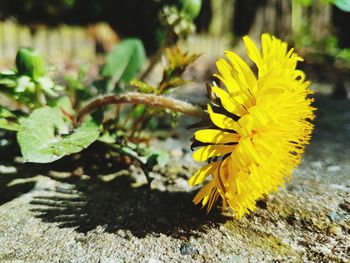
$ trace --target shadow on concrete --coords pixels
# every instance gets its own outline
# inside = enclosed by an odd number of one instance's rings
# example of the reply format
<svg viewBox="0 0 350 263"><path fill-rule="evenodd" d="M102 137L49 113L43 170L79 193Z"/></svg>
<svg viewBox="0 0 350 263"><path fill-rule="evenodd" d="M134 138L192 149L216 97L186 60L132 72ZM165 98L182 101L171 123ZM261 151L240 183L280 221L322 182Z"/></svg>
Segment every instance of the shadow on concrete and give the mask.
<svg viewBox="0 0 350 263"><path fill-rule="evenodd" d="M40 218L43 222L56 223L59 228L74 228L77 232L84 233L95 229L99 226L103 227L105 232L114 233L121 229L128 230L135 236L142 237L151 233L166 234L179 237L192 235L197 231L205 231L208 227L212 227L229 219L222 215L220 211L215 209L209 214L199 206L195 206L192 202L195 193L162 191L151 189L146 185L137 187L133 186L134 180L127 170L128 166L122 162L106 158L106 150L103 145L97 143L80 154L67 157L50 164L21 164L2 159L0 164L10 165L17 169L17 174L0 174L0 205L10 201L34 189L37 180L42 180L38 175L49 177L58 182L55 190L40 190L40 195L35 194L30 204L30 209L36 218ZM109 175L122 170L126 172L106 182L104 175ZM82 178L73 173L78 169L83 169L86 176ZM10 186L14 179L24 179L18 182L28 181L25 183L17 183ZM51 172L66 173L64 177L58 176Z"/></svg>
<svg viewBox="0 0 350 263"><path fill-rule="evenodd" d="M15 175L8 175L0 174L0 206L24 194L28 192L34 188L35 184L35 182L27 182L13 183L13 182Z"/></svg>
<svg viewBox="0 0 350 263"><path fill-rule="evenodd" d="M66 157L52 163L47 164L29 163L23 163L16 161L16 157L21 156L19 146L14 142L15 139L12 133L6 139L11 140L8 146L0 149L0 165L2 168L0 171L0 205L4 204L32 190L35 185L35 177L39 175L44 175L64 183L73 183L80 181L79 174L85 173L95 177L98 175L106 175L127 168L126 164L122 162L117 162L111 159L108 160L104 157L107 152L107 148L100 143L96 143L86 150L81 153ZM72 176L63 178L59 178L51 175L52 171L71 174ZM7 169L15 170L8 173L3 171Z"/></svg>
<svg viewBox="0 0 350 263"><path fill-rule="evenodd" d="M27 181L23 180L15 182L16 179L26 179L32 176L28 174L27 169L23 170L20 174L9 171L9 173L5 172L6 169L14 170L14 156L18 156L20 154L18 146L15 142L15 133L6 133L0 130L0 138L3 144L5 142L9 144L0 148L0 164L2 167L0 173L0 206L28 192L34 188L35 184L33 181Z"/></svg>
<svg viewBox="0 0 350 263"><path fill-rule="evenodd" d="M192 201L193 197L193 193L181 192L169 192L150 189L146 186L137 187L137 188L132 187L133 179L129 176L121 176L112 181L106 182L89 180L80 182L68 189L59 189L55 192L48 192L47 195L37 196L30 202L33 206L31 209L37 217L42 219L45 222L57 223L60 228L74 228L79 232L85 233L96 228L98 226L102 226L106 232L114 233L119 230L129 230L134 236L143 237L151 233L159 233L181 237L190 235L194 230L203 231L208 227L213 227L214 225L227 220L217 209L208 215L200 207L193 205Z"/></svg>

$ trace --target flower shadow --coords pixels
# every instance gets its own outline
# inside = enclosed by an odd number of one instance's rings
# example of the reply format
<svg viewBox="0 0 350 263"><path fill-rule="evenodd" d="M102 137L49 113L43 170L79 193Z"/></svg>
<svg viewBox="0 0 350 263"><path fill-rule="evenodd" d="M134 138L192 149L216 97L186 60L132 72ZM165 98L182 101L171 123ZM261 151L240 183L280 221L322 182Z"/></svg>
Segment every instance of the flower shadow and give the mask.
<svg viewBox="0 0 350 263"><path fill-rule="evenodd" d="M21 173L16 173L17 169L16 165L13 160L14 156L18 156L20 154L19 149L16 143L14 143L15 139L14 134L7 134L0 131L0 138L2 142L7 142L8 144L5 148L5 146L0 147L0 167L1 165L0 174L0 206L7 203L20 196L32 190L35 186L35 182L31 180L32 174L26 170L21 171Z"/></svg>
<svg viewBox="0 0 350 263"><path fill-rule="evenodd" d="M32 181L28 182L23 182L13 183L14 175L0 174L0 206L24 194L30 191L34 188L35 184L36 183Z"/></svg>
<svg viewBox="0 0 350 263"><path fill-rule="evenodd" d="M99 226L103 227L105 232L115 233L119 230L129 230L134 236L143 237L151 233L165 234L179 237L182 236L194 235L199 231L205 231L209 226L212 227L229 219L225 217L217 210L207 215L200 207L194 206L192 202L193 194L185 192L170 192L151 189L145 186L137 187L132 187L133 179L128 176L119 176L112 181L106 182L92 180L82 181L67 188L57 189L35 197L31 202L32 207L31 211L45 222L58 223L58 227L63 228L74 228L76 232L86 233L94 229Z"/></svg>
<svg viewBox="0 0 350 263"><path fill-rule="evenodd" d="M16 171L9 174L0 173L0 206L24 194L31 192L32 199L29 208L35 217L47 223L53 223L60 228L74 228L76 232L86 233L100 226L108 233L115 233L119 230L128 230L132 234L139 237L143 237L151 233L172 235L179 238L194 235L229 219L222 215L218 209L207 215L205 210L191 203L195 193L185 192L176 192L162 191L144 186L135 187L135 181L128 171L126 163L103 158L108 150L99 144L95 144L80 154L67 157L50 164L18 163L12 160L20 153L16 152L1 160L0 165L10 167ZM90 176L74 175L74 171L83 169L83 173ZM55 183L47 185L48 179Z"/></svg>
<svg viewBox="0 0 350 263"><path fill-rule="evenodd" d="M30 209L36 217L47 223L53 223L60 228L73 228L80 233L86 233L100 226L108 233L115 233L119 230L128 230L135 236L142 237L151 233L166 234L179 237L193 235L199 231L204 231L227 220L218 209L207 215L205 210L191 203L195 193L185 192L176 192L162 191L144 186L135 187L135 181L128 171L128 165L124 162L105 156L110 150L98 142L79 154L66 157L50 164L19 163L14 161L14 157L20 154L17 147L7 148L15 151L6 155L4 150L0 154L5 156L1 160L0 165L16 170L10 174L0 174L0 206L24 194L31 192L32 199L30 203ZM47 184L48 180L55 183ZM90 176L80 176L84 174Z"/></svg>
<svg viewBox="0 0 350 263"><path fill-rule="evenodd" d="M31 192L32 199L29 208L35 217L47 223L53 223L60 228L74 228L76 232L86 233L99 227L103 228L105 232L115 233L119 230L129 230L134 236L143 237L150 233L166 234L174 236L180 236L194 235L199 231L206 231L207 227L212 227L226 221L230 218L223 216L219 210L215 210L207 215L205 210L191 203L195 193L185 192L179 192L161 191L157 189L150 189L146 185L135 187L135 179L128 171L128 165L112 158L104 158L109 150L100 144L96 143L78 155L69 156L50 164L15 163L12 156L18 156L17 152L7 159L2 159L0 164L15 168L17 173L0 175L0 206L24 194ZM74 172L78 170L82 170L78 174Z"/></svg>

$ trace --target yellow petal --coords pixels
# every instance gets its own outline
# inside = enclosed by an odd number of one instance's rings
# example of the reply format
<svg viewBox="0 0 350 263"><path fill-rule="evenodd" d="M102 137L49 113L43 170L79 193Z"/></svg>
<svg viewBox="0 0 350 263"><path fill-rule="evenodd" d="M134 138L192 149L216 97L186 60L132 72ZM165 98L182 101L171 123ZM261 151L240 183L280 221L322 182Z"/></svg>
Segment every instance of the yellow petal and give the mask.
<svg viewBox="0 0 350 263"><path fill-rule="evenodd" d="M217 169L220 163L221 162L214 162L207 165L206 165L197 171L189 180L189 185L193 186L198 184L204 181L206 177L212 174L215 169Z"/></svg>
<svg viewBox="0 0 350 263"><path fill-rule="evenodd" d="M223 78L224 79L231 83L234 83L237 89L239 90L240 88L237 82L234 78L234 70L235 70L226 60L221 58L216 63L216 65L220 73L220 74Z"/></svg>
<svg viewBox="0 0 350 263"><path fill-rule="evenodd" d="M235 131L241 136L247 137L252 135L252 132L256 126L255 120L253 118L251 114L247 114L238 120L235 124Z"/></svg>
<svg viewBox="0 0 350 263"><path fill-rule="evenodd" d="M223 106L227 111L236 115L241 116L245 115L247 112L247 110L239 103L232 98L227 92L220 88L214 86L213 88L212 86L212 91L219 97L221 102Z"/></svg>
<svg viewBox="0 0 350 263"><path fill-rule="evenodd" d="M266 58L269 53L271 49L272 39L270 34L264 33L264 35L263 33L261 37L262 51L262 55L263 59L267 59Z"/></svg>
<svg viewBox="0 0 350 263"><path fill-rule="evenodd" d="M240 88L236 88L240 86L239 85L238 82L235 82L224 79L220 74L214 74L214 77L218 78L225 86L229 92L231 96L237 103L245 105L248 100L249 102L249 98L242 92Z"/></svg>
<svg viewBox="0 0 350 263"><path fill-rule="evenodd" d="M227 180L227 185L225 185L227 193L226 194L226 195L231 196L238 194L237 184L236 183L238 170L236 166L235 168L234 162L235 161L231 159L231 156L227 158L228 161L227 174L228 172L227 177L226 182Z"/></svg>
<svg viewBox="0 0 350 263"><path fill-rule="evenodd" d="M229 175L228 172L228 163L229 157L224 160L221 163L216 171L214 171L214 180L216 180L216 183L218 190L222 196L224 196L226 191L226 187L228 186L227 179Z"/></svg>
<svg viewBox="0 0 350 263"><path fill-rule="evenodd" d="M208 103L208 111L210 118L214 124L215 125L220 128L222 129L226 129L238 131L235 129L239 129L238 123L232 119L222 114L216 113L212 110L212 108Z"/></svg>
<svg viewBox="0 0 350 263"><path fill-rule="evenodd" d="M203 129L205 130L200 130L195 132L194 134L194 138L199 141L206 143L210 143L221 144L238 142L240 137L240 135L233 133L225 132L220 130L212 129Z"/></svg>
<svg viewBox="0 0 350 263"><path fill-rule="evenodd" d="M246 36L242 38L244 42L246 47L246 51L250 59L257 65L258 69L260 69L262 65L262 58L260 52L254 42L247 36Z"/></svg>
<svg viewBox="0 0 350 263"><path fill-rule="evenodd" d="M235 145L207 145L209 146L204 146L195 151L192 156L194 160L199 161L205 161L212 157L221 156L233 151L235 147Z"/></svg>
<svg viewBox="0 0 350 263"><path fill-rule="evenodd" d="M244 155L244 156L247 161L247 163L252 163L254 162L260 165L261 161L260 157L250 139L248 138L246 139L242 139L240 142L240 149L242 149L242 150L241 154Z"/></svg>
<svg viewBox="0 0 350 263"><path fill-rule="evenodd" d="M219 196L219 195L218 191L213 191L213 192L210 197L207 205L207 213L209 213L209 212L212 208L213 205L217 200Z"/></svg>
<svg viewBox="0 0 350 263"><path fill-rule="evenodd" d="M254 124L255 124L253 128L258 129L262 129L264 128L273 121L272 114L273 113L269 114L271 113L266 109L262 107L254 106L249 109L249 112L254 120Z"/></svg>
<svg viewBox="0 0 350 263"><path fill-rule="evenodd" d="M240 98L244 100L240 103L249 103L249 99L246 94L247 90L247 86L246 81L243 74L239 72L238 72L236 68L229 64L226 60L222 59L219 59L216 63L216 65L220 73L219 75L214 75L221 80L225 85L225 86L231 94L240 94Z"/></svg>
<svg viewBox="0 0 350 263"><path fill-rule="evenodd" d="M197 204L201 202L202 200L202 205L205 206L209 198L212 193L212 189L216 186L215 185L214 181L211 181L209 182L201 188L201 189L196 195L193 200L194 203Z"/></svg>
<svg viewBox="0 0 350 263"><path fill-rule="evenodd" d="M225 52L225 53L232 65L236 72L235 76L238 81L239 79L240 84L244 86L245 87L240 86L241 90L244 88L245 89L249 89L253 90L256 86L257 85L257 81L253 73L250 68L236 53L228 51Z"/></svg>

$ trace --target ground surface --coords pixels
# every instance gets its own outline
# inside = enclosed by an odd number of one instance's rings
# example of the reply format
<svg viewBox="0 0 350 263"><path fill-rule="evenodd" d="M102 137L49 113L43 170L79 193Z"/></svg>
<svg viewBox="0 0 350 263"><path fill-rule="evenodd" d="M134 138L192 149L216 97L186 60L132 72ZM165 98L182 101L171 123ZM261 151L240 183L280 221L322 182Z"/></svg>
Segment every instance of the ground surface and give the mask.
<svg viewBox="0 0 350 263"><path fill-rule="evenodd" d="M64 160L50 167L14 164L11 160L12 152L1 150L0 173L0 262L157 262L350 262L350 100L334 100L319 94L316 105L318 109L314 137L305 154L302 165L296 170L286 188L271 196L267 203L261 202L257 211L240 220L233 219L229 213L222 214L217 210L207 214L191 202L196 190L189 187L186 181L198 167L191 159L189 148L190 132L181 129L174 133L174 138L153 141L153 145L170 151L171 161L166 168L158 168L152 175L154 179L151 190L142 184L144 178L139 169L133 166L125 170L114 166L96 153L88 153L93 156L92 169L81 166L86 162L82 156L78 161Z"/></svg>

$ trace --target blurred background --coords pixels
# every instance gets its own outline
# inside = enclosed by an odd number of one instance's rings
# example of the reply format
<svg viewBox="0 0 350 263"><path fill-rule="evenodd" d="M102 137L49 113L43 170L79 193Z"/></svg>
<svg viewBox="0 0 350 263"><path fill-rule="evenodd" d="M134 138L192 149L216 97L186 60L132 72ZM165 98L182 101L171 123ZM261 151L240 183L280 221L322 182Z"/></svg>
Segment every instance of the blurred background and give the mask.
<svg viewBox="0 0 350 263"><path fill-rule="evenodd" d="M336 97L347 97L346 84L350 60L350 31L346 29L350 23L350 1L346 0L203 0L201 10L194 22L196 26L196 33L191 35L182 42L188 51L203 54L196 67L200 71L194 74L208 79L211 73L215 70L214 63L218 56L222 56L224 50L234 50L242 55L244 50L240 38L247 34L258 40L262 32L268 32L289 42L308 61L304 66L312 80L324 83L317 88ZM12 66L16 52L19 47L35 47L43 53L47 61L63 71L76 68L76 65L103 63L104 54L108 53L117 42L128 37L139 37L143 42L149 56L155 52L164 38L164 31L159 21L159 13L165 5L175 4L180 0L130 0L126 1L104 0L97 1L89 0L0 0L0 70Z"/></svg>
<svg viewBox="0 0 350 263"><path fill-rule="evenodd" d="M177 2L176 0L130 0L126 1L104 0L97 1L89 0L1 0L0 5L0 45L1 63L14 57L18 47L25 46L30 46L38 48L50 59L92 59L96 52L108 51L112 45L121 39L130 36L136 36L142 39L149 53L154 52L160 39L158 14L163 6ZM350 22L350 16L347 12L350 7L348 0L203 0L200 14L196 19L197 33L192 40L196 45L191 45L196 51L200 50L214 56L221 53L224 48L232 48L240 37L246 34L255 37L259 36L263 32L268 32L284 39L310 52L324 53L324 55L336 56L335 51L350 48L350 31L346 29ZM342 52L341 56L346 59L350 59L350 52Z"/></svg>

